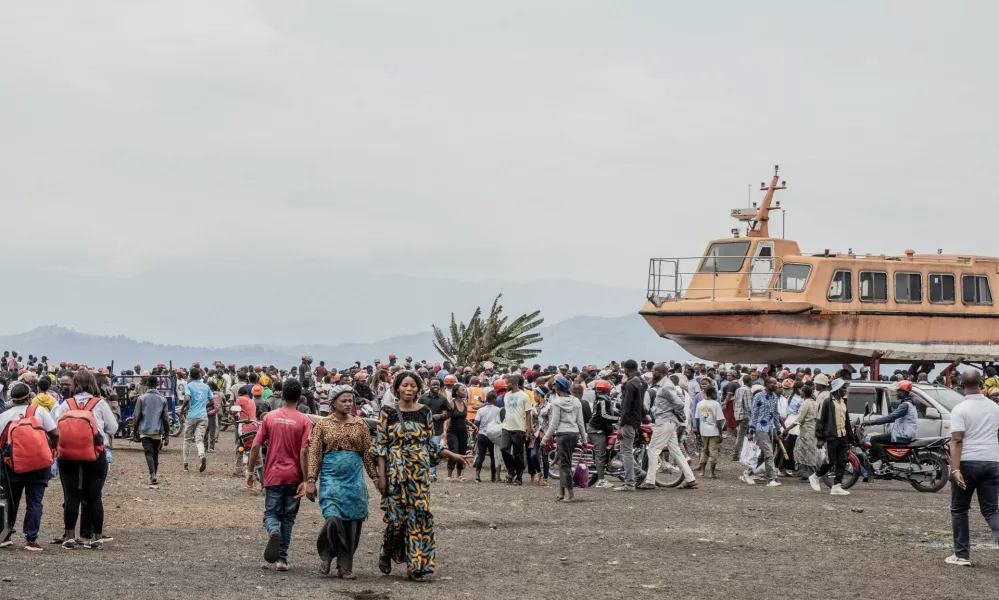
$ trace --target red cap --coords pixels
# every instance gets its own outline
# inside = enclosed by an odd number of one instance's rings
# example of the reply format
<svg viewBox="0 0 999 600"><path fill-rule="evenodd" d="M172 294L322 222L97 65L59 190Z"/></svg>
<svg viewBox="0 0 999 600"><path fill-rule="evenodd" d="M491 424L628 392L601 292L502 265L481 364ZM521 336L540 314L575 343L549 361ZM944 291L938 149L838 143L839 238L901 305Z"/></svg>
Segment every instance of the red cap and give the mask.
<svg viewBox="0 0 999 600"><path fill-rule="evenodd" d="M397 359L396 355L390 353L388 356L389 360L393 360Z"/></svg>
<svg viewBox="0 0 999 600"><path fill-rule="evenodd" d="M505 380L499 379L493 383L493 387L496 392L505 391L507 388Z"/></svg>

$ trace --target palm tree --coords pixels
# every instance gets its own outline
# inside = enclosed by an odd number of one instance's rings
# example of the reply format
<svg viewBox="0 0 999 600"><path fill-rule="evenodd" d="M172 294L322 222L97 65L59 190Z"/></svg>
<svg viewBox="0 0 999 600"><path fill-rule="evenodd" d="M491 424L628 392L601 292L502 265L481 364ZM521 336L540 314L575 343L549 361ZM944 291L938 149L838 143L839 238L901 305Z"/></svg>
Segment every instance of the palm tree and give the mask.
<svg viewBox="0 0 999 600"><path fill-rule="evenodd" d="M481 306L475 310L467 325L463 322L457 322L452 312L448 336L437 326L433 324L434 346L443 358L457 365L467 365L478 364L488 361L501 365L505 365L531 359L541 353L540 349L528 347L543 341L542 335L535 333L528 333L545 322L543 318L538 318L540 311L522 315L508 324L508 317L502 315L503 308L499 303L502 293L495 298L488 316L483 320Z"/></svg>

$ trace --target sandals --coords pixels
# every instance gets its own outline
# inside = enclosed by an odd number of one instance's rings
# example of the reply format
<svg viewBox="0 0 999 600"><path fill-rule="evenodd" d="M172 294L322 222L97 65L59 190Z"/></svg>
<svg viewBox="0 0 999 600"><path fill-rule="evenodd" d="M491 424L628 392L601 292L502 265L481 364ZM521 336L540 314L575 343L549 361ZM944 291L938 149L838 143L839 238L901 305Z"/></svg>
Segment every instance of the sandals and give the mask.
<svg viewBox="0 0 999 600"><path fill-rule="evenodd" d="M391 574L392 567L392 563L391 558L387 553L386 555L384 548L383 548L379 555L379 560L378 567L381 572L386 575Z"/></svg>
<svg viewBox="0 0 999 600"><path fill-rule="evenodd" d="M331 569L331 565L333 558L332 556L328 557L321 557L321 560L319 569L319 573L324 576L329 576Z"/></svg>
<svg viewBox="0 0 999 600"><path fill-rule="evenodd" d="M464 476L460 476L455 479L456 482L463 483L467 481Z"/></svg>

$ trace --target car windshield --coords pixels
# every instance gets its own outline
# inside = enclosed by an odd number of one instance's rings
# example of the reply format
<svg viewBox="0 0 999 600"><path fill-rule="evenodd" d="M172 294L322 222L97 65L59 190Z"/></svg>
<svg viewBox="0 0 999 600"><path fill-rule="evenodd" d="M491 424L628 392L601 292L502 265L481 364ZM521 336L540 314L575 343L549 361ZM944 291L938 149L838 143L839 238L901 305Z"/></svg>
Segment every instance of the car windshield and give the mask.
<svg viewBox="0 0 999 600"><path fill-rule="evenodd" d="M957 405L965 399L964 396L950 389L944 388L922 388L921 391L926 395L946 408L951 413Z"/></svg>

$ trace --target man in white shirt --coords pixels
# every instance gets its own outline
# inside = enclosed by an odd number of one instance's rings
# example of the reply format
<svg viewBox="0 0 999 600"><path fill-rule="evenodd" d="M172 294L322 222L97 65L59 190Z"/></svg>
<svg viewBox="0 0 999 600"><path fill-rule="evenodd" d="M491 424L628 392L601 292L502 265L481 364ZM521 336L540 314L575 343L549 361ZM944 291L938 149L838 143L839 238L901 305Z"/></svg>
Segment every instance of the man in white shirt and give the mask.
<svg viewBox="0 0 999 600"><path fill-rule="evenodd" d="M972 498L977 490L981 510L992 531L995 540L999 543L999 406L981 393L981 375L977 370L969 369L960 377L966 400L957 405L951 414L951 430L952 490L951 509L955 554L946 559L946 563L961 566L971 566L970 551L969 512Z"/></svg>

